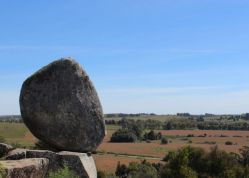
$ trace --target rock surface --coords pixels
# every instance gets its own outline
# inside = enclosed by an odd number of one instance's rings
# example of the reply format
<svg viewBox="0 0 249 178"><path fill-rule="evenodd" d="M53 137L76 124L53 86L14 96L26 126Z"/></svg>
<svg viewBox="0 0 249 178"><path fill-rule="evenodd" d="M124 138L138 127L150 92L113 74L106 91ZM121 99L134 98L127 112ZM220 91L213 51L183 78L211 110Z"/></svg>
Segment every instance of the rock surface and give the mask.
<svg viewBox="0 0 249 178"><path fill-rule="evenodd" d="M21 114L25 124L36 137L49 145L59 150L82 152L87 152L96 150L97 146L101 143L105 135L105 127L102 109L97 93L91 81L79 64L70 58L66 58L55 61L41 69L26 80L23 84L20 96L20 102Z"/></svg>
<svg viewBox="0 0 249 178"><path fill-rule="evenodd" d="M27 150L26 153L26 158L45 158L49 160L48 171L48 172L55 171L62 168L66 165L78 176L81 178L97 178L97 173L95 164L94 160L91 155L84 153L69 152L65 151L57 153L51 151L45 150Z"/></svg>
<svg viewBox="0 0 249 178"><path fill-rule="evenodd" d="M77 173L76 174L80 176L80 178L97 178L97 172L95 164L93 157L85 153L81 153L69 152L64 151L59 153L59 154L62 158L63 162L67 164L71 170L72 170Z"/></svg>
<svg viewBox="0 0 249 178"><path fill-rule="evenodd" d="M12 150L14 148L12 146L4 143L0 143L0 157L5 156L8 152Z"/></svg>
<svg viewBox="0 0 249 178"><path fill-rule="evenodd" d="M5 158L7 160L17 160L26 158L26 153L27 149L24 149L19 148L15 149L9 152Z"/></svg>
<svg viewBox="0 0 249 178"><path fill-rule="evenodd" d="M88 154L84 153L81 153L64 151L57 153L47 150L34 150L20 149L16 149L12 151L11 151L7 157L8 160L12 160L20 159L20 161L32 158L44 158L48 160L49 160L49 162L47 166L47 171L48 172L44 173L48 175L49 172L52 172L57 171L62 168L66 165L78 176L81 178L97 178L97 172L94 160L92 156Z"/></svg>
<svg viewBox="0 0 249 178"><path fill-rule="evenodd" d="M26 153L26 158L46 158L50 161L49 164L49 168L48 166L49 171L57 171L58 169L63 168L63 163L62 159L57 153L47 150L27 150Z"/></svg>
<svg viewBox="0 0 249 178"><path fill-rule="evenodd" d="M14 160L4 161L0 161L1 166L2 166L5 173L6 178L44 178L47 172L48 168L49 160L44 158L34 158L32 159Z"/></svg>

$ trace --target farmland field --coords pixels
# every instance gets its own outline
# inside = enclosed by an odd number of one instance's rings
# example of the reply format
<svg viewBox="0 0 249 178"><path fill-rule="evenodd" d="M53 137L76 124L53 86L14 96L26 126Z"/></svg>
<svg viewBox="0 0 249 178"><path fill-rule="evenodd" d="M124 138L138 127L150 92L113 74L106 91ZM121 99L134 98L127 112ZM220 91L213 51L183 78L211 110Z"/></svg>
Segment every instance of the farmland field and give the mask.
<svg viewBox="0 0 249 178"><path fill-rule="evenodd" d="M112 134L115 130L119 128L114 126L107 126L107 134L103 142L98 149L98 154L95 154L94 157L98 169L103 170L107 172L114 172L117 164L119 162L126 164L133 161L140 161L145 159L151 162L159 162L164 157L167 152L171 150L175 150L183 146L189 145L203 148L207 150L216 145L220 148L228 152L234 152L238 153L240 148L244 146L249 145L249 131L244 131L200 130L160 130L163 136L167 137L171 142L171 143L164 145L161 144L159 140L155 141L147 142L145 141L133 143L110 143L109 141ZM20 123L10 123L2 122L0 125L0 136L4 138L7 143L12 144L19 144L25 147L32 147L36 141L36 139L27 129L24 124ZM232 145L227 145L224 143L228 141L232 142Z"/></svg>

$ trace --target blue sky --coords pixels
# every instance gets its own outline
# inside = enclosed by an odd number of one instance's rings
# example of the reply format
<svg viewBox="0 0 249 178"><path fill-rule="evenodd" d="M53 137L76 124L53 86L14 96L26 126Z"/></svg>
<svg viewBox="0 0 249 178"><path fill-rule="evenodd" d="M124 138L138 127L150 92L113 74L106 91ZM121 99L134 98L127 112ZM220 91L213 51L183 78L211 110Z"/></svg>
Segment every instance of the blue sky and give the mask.
<svg viewBox="0 0 249 178"><path fill-rule="evenodd" d="M70 1L66 0L20 1L12 1L2 0L0 6L0 114L20 114L18 100L22 82L30 75L41 67L58 58L71 56L82 64L97 88L105 113L122 112L126 113L151 112L162 114L182 112L199 113L240 113L249 112L249 0L176 0L121 0L90 1L78 0Z"/></svg>

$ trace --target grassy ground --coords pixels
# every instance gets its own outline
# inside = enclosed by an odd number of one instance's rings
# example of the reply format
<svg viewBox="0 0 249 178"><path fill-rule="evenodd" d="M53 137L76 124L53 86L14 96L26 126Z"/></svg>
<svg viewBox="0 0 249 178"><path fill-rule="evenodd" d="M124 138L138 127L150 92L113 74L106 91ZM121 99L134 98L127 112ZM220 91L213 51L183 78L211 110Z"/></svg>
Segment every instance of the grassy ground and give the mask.
<svg viewBox="0 0 249 178"><path fill-rule="evenodd" d="M29 132L27 128L26 128L24 124L20 123L13 123L1 122L0 125L0 136L4 138L6 141L6 143L16 146L29 147L30 147L34 145L34 143L29 140L25 138L27 133Z"/></svg>

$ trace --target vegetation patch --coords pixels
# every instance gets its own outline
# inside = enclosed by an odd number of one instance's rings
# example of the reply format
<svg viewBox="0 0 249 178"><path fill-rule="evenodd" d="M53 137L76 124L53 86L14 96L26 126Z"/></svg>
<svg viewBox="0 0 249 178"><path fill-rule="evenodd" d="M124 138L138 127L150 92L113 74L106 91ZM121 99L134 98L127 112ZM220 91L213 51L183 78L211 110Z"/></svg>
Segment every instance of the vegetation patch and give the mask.
<svg viewBox="0 0 249 178"><path fill-rule="evenodd" d="M65 164L63 168L58 170L54 172L50 172L48 176L48 178L79 178L79 176L75 176L77 175L71 170L70 171L69 167L66 165Z"/></svg>

